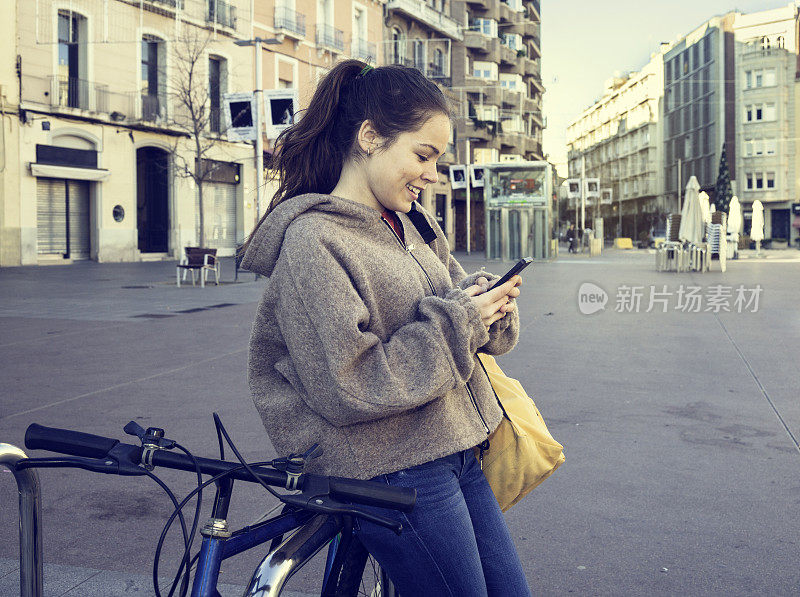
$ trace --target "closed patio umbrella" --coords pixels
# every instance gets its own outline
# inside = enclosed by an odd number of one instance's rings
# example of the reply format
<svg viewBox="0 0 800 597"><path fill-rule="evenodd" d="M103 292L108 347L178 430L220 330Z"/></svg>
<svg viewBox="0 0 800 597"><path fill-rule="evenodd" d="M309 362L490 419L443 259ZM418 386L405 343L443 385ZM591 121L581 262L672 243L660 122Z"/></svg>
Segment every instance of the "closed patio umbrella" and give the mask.
<svg viewBox="0 0 800 597"><path fill-rule="evenodd" d="M708 194L704 192L699 192L699 201L702 213L704 225L711 222L711 212L709 202L709 198Z"/></svg>
<svg viewBox="0 0 800 597"><path fill-rule="evenodd" d="M737 257L738 251L739 236L742 224L742 217L741 206L737 196L733 196L730 201L727 222L728 244L728 257L733 259Z"/></svg>
<svg viewBox="0 0 800 597"><path fill-rule="evenodd" d="M741 229L742 223L742 217L741 206L737 196L733 196L730 201L727 223L727 233L736 235L737 239Z"/></svg>
<svg viewBox="0 0 800 597"><path fill-rule="evenodd" d="M760 243L764 238L764 223L763 204L758 200L754 200L752 207L753 211L752 215L751 232L750 236L752 240L757 242L757 246L760 250Z"/></svg>
<svg viewBox="0 0 800 597"><path fill-rule="evenodd" d="M701 242L703 238L705 224L699 198L699 184L695 176L692 176L686 186L685 200L681 214L681 220L679 232L679 239L697 244Z"/></svg>

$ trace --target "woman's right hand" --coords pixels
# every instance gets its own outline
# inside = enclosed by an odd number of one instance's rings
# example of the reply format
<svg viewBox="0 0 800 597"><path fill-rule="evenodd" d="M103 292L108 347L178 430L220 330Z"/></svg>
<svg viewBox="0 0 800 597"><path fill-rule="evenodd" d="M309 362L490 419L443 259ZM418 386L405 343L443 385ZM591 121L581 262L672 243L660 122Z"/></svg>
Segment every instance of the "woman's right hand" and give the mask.
<svg viewBox="0 0 800 597"><path fill-rule="evenodd" d="M477 284L467 287L465 291L480 313L483 324L487 329L495 322L503 318L513 305L506 306L512 298L518 297L521 291L517 288L521 283L522 279L520 275L516 275L504 284L487 292L487 284Z"/></svg>

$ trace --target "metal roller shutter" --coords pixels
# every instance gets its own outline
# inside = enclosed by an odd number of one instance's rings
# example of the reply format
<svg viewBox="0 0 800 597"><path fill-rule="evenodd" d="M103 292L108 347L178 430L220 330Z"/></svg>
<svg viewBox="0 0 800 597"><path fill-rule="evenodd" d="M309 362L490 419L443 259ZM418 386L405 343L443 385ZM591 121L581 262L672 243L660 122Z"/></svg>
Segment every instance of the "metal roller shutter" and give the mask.
<svg viewBox="0 0 800 597"><path fill-rule="evenodd" d="M235 249L237 244L236 231L236 185L223 183L205 183L203 187L205 208L204 215L206 234L206 245L210 248L222 249L226 248ZM196 193L195 227L199 234L199 203L198 196Z"/></svg>
<svg viewBox="0 0 800 597"><path fill-rule="evenodd" d="M68 181L59 179L37 178L37 225L38 255L62 255L74 259L89 259L90 243L89 183L85 181Z"/></svg>
<svg viewBox="0 0 800 597"><path fill-rule="evenodd" d="M71 259L88 259L90 251L90 224L89 201L89 183L85 181L75 181L71 180L66 182L68 187L69 247Z"/></svg>
<svg viewBox="0 0 800 597"><path fill-rule="evenodd" d="M66 188L65 181L45 178L37 178L37 222L38 254L44 255L57 254L65 255L68 251L67 244L67 229Z"/></svg>

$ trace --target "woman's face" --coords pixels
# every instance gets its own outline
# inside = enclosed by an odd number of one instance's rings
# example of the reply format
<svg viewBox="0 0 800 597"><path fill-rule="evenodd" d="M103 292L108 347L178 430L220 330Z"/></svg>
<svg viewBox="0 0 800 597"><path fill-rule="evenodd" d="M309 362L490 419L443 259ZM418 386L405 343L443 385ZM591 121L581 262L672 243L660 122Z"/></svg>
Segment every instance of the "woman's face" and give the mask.
<svg viewBox="0 0 800 597"><path fill-rule="evenodd" d="M371 192L378 205L373 207L407 213L426 185L437 182L438 178L436 163L439 157L444 153L451 136L451 121L444 113L437 113L428 118L418 130L401 133L394 143L371 151L366 161L367 181Z"/></svg>

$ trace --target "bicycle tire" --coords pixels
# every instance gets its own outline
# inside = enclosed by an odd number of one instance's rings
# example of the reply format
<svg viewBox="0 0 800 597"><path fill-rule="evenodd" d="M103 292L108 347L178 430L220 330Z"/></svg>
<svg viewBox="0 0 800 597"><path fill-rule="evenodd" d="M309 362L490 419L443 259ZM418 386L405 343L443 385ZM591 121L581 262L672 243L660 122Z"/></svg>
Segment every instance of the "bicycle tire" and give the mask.
<svg viewBox="0 0 800 597"><path fill-rule="evenodd" d="M399 597L396 589L386 573L356 537L353 537L344 559L335 592L335 597Z"/></svg>

